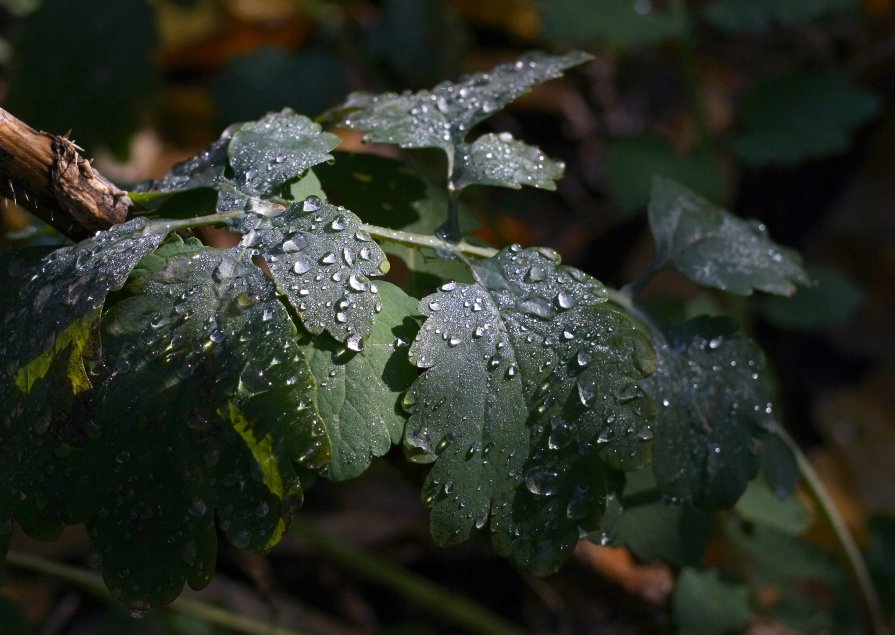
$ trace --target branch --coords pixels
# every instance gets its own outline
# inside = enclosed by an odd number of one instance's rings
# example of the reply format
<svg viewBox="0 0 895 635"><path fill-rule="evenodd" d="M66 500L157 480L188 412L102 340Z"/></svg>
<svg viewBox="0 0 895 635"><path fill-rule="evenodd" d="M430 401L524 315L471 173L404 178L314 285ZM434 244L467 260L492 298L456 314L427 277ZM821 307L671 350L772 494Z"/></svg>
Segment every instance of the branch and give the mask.
<svg viewBox="0 0 895 635"><path fill-rule="evenodd" d="M21 205L70 238L79 240L124 221L132 204L126 193L118 188L93 169L89 161L79 155L77 146L67 138L35 130L0 107L0 194Z"/></svg>

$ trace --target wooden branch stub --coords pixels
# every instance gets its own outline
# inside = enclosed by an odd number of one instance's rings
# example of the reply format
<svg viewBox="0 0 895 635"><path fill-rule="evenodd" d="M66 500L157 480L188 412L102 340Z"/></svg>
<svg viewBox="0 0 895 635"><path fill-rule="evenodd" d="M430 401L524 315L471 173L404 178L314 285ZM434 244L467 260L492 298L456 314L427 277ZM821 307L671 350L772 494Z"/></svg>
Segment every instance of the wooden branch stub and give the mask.
<svg viewBox="0 0 895 635"><path fill-rule="evenodd" d="M80 156L77 146L67 138L35 130L0 107L0 194L15 201L72 239L79 240L124 221L132 204L127 194L95 171L89 161Z"/></svg>

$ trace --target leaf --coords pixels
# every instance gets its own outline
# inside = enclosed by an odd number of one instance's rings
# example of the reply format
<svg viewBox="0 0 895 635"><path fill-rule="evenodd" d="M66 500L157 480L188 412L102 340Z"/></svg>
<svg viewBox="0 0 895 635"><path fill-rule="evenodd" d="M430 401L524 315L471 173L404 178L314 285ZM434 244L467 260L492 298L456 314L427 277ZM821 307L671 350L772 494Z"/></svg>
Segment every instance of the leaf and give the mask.
<svg viewBox="0 0 895 635"><path fill-rule="evenodd" d="M803 534L812 523L812 515L798 497L791 495L782 499L778 498L762 478L751 481L742 496L737 502L735 509L738 515L745 520L768 527L786 535L795 536Z"/></svg>
<svg viewBox="0 0 895 635"><path fill-rule="evenodd" d="M799 469L796 458L792 450L776 431L768 437L761 455L761 470L768 486L778 499L788 498L793 492L799 479Z"/></svg>
<svg viewBox="0 0 895 635"><path fill-rule="evenodd" d="M739 632L754 619L749 603L749 591L744 585L731 583L722 580L716 570L700 571L690 568L685 568L678 577L672 599L673 612L680 633L698 633L706 635L722 635L726 633Z"/></svg>
<svg viewBox="0 0 895 635"><path fill-rule="evenodd" d="M262 196L274 196L280 193L284 184L300 175L312 166L334 159L329 152L340 144L340 138L333 134L322 132L320 126L309 119L287 109L277 113L270 113L257 121L246 123L235 130L228 147L229 164L234 172L233 180L241 191Z"/></svg>
<svg viewBox="0 0 895 635"><path fill-rule="evenodd" d="M472 266L477 284L448 283L420 302L420 310L427 318L409 353L412 362L425 371L408 390L403 401L411 414L405 436L405 451L412 462L434 463L424 485L424 502L432 508L431 529L436 542L448 545L460 542L491 519L491 536L496 550L520 565L542 573L555 570L577 541L580 530L597 530L607 494L608 466L630 470L648 461L652 433L649 420L655 408L635 383L654 369L655 359L648 340L625 315L606 303L606 291L599 282L575 269L559 266L551 253L514 246Z"/></svg>
<svg viewBox="0 0 895 635"><path fill-rule="evenodd" d="M662 561L678 567L695 565L701 560L712 533L711 521L707 513L685 504L672 504L651 498L642 503L634 502L643 496L649 497L656 489L655 479L650 468L626 474L627 482L622 503L625 507L620 526L615 542L630 549L641 562Z"/></svg>
<svg viewBox="0 0 895 635"><path fill-rule="evenodd" d="M624 210L633 211L645 206L649 199L651 185L655 176L666 176L676 180L711 200L722 200L724 195L724 177L723 166L716 156L708 152L699 152L683 155L678 152L665 139L643 135L609 139L606 144L605 171L606 184L611 195Z"/></svg>
<svg viewBox="0 0 895 635"><path fill-rule="evenodd" d="M753 305L757 312L764 318L777 327L796 330L813 330L842 324L848 321L865 302L865 295L852 279L835 269L819 266L807 266L806 270L811 279L815 281L813 285L799 290L796 294L789 298L765 297L755 297Z"/></svg>
<svg viewBox="0 0 895 635"><path fill-rule="evenodd" d="M253 215L236 219L233 226L244 235L241 246L254 249L265 260L279 291L284 294L298 314L304 327L312 334L319 334L325 330L356 352L363 348L363 339L372 331L375 315L382 308L376 287L368 277L388 272L388 263L379 247L360 226L360 219L346 209L321 202L317 196L311 196L274 217Z"/></svg>
<svg viewBox="0 0 895 635"><path fill-rule="evenodd" d="M472 127L488 118L539 83L561 76L563 71L591 59L591 55L581 52L571 52L561 56L551 56L537 51L524 56L514 63L500 64L489 72L470 75L455 83L443 82L430 91L380 94L353 93L337 111L342 126L367 131L364 141L396 144L406 148L434 147L448 150L462 143Z"/></svg>
<svg viewBox="0 0 895 635"><path fill-rule="evenodd" d="M175 165L169 173L157 180L144 182L135 187L135 200L139 204L150 208L173 194L203 188L210 188L218 191L217 209L224 210L245 208L248 196L271 197L286 194L286 185L315 165L333 159L329 152L339 144L339 137L322 131L320 126L288 109L276 113L270 113L258 121L236 124L228 127L217 141L193 158Z"/></svg>
<svg viewBox="0 0 895 635"><path fill-rule="evenodd" d="M303 338L300 346L317 381L317 404L332 445L333 457L324 472L331 480L341 481L359 476L369 465L371 456L382 456L402 438L406 417L399 405L399 397L417 377L417 370L407 361L406 350L419 328L411 316L416 314L417 301L392 284L383 282L379 285L383 308L361 352L354 352L326 336Z"/></svg>
<svg viewBox="0 0 895 635"><path fill-rule="evenodd" d="M564 170L564 162L547 159L540 149L514 139L509 133L489 134L481 135L472 145L463 144L457 158L457 177L455 187L461 189L470 185L491 185L519 189L523 185L551 190L556 190L555 181L561 178Z"/></svg>
<svg viewBox="0 0 895 635"><path fill-rule="evenodd" d="M875 95L855 85L848 77L829 71L799 71L768 80L756 86L740 103L740 114L744 131L734 141L733 148L742 159L752 165L772 165L791 166L807 160L825 157L844 151L848 147L852 131L869 121L879 110L879 100Z"/></svg>
<svg viewBox="0 0 895 635"><path fill-rule="evenodd" d="M748 295L754 290L781 295L792 295L796 290L795 284L809 285L810 279L802 267L800 256L793 250L779 246L768 237L764 226L756 221L742 220L671 180L659 177L654 180L648 212L650 225L656 245L655 268L675 268L697 283L737 294Z"/></svg>
<svg viewBox="0 0 895 635"><path fill-rule="evenodd" d="M702 508L731 508L759 469L758 449L767 430L774 426L768 394L759 377L765 364L760 349L747 337L735 334L735 329L727 319L702 317L684 323L665 332L664 341L658 336L654 342L659 360L658 371L640 384L644 392L663 405L653 423L656 437L653 452L653 469L660 491L675 501L688 501Z"/></svg>
<svg viewBox="0 0 895 635"><path fill-rule="evenodd" d="M273 286L244 249L217 250L174 238L141 262L128 283L129 296L112 306L103 322L104 357L112 363L98 392L95 416L102 434L69 460L80 466L78 474L91 476L77 496L84 500L87 525L108 588L136 611L172 601L186 581L195 589L206 585L212 575L217 550L214 521L235 547L266 551L278 542L302 496L295 465L317 470L331 458L329 444L314 401L315 382L295 338L295 330L285 307L276 298Z"/></svg>
<svg viewBox="0 0 895 635"><path fill-rule="evenodd" d="M550 39L583 43L590 43L597 39L619 47L633 47L657 44L668 39L678 39L686 36L689 28L689 22L685 13L672 10L660 10L653 6L647 6L647 11L635 0L601 0L597 3L587 0L540 0L538 4L542 17L544 30Z"/></svg>
<svg viewBox="0 0 895 635"><path fill-rule="evenodd" d="M830 13L839 12L855 11L858 7L856 0L753 0L749 2L740 2L736 0L717 0L705 8L704 14L711 22L729 31L759 32L767 29L776 23L784 24L814 20Z"/></svg>

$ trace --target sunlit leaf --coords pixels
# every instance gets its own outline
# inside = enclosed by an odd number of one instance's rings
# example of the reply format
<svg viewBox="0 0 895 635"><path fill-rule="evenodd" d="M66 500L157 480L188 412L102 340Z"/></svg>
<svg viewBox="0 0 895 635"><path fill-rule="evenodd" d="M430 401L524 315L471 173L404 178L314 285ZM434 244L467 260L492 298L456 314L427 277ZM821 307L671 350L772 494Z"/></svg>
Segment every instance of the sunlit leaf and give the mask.
<svg viewBox="0 0 895 635"><path fill-rule="evenodd" d="M557 189L555 181L562 177L564 166L562 162L549 159L538 148L514 139L509 133L481 135L472 145L465 145L457 157L457 177L455 186L459 189L475 184L499 186L518 189L523 185L551 190Z"/></svg>
<svg viewBox="0 0 895 635"><path fill-rule="evenodd" d="M706 635L723 635L733 632L740 632L754 618L749 601L749 590L745 585L723 581L716 570L701 571L691 568L685 568L678 577L672 599L673 612L680 633L698 633Z"/></svg>
<svg viewBox="0 0 895 635"><path fill-rule="evenodd" d="M515 246L472 266L477 284L448 283L419 303L427 319L410 351L411 361L426 370L408 391L404 399L410 413L404 447L411 461L434 462L424 486L424 500L432 509L432 534L440 544L457 544L486 523L490 514L492 540L498 552L539 573L555 570L576 542L580 531L598 529L606 496L605 465L626 469L643 466L649 458L653 405L635 383L655 368L655 357L648 340L625 315L606 303L605 289L599 282L577 270L559 265L549 253Z"/></svg>
<svg viewBox="0 0 895 635"><path fill-rule="evenodd" d="M367 132L365 141L397 144L409 148L433 147L447 149L460 145L473 126L489 117L538 84L560 76L564 70L587 61L591 56L582 52L573 52L560 56L552 56L537 52L525 55L514 63L500 64L488 72L471 75L455 83L444 82L432 89L412 93L371 95L367 93L353 93L340 109L342 125Z"/></svg>
<svg viewBox="0 0 895 635"><path fill-rule="evenodd" d="M722 318L697 318L669 330L655 342L659 360L658 371L641 383L643 390L662 406L654 422L656 437L653 452L653 470L660 490L673 500L688 501L702 508L730 507L736 502L758 470L761 441L773 424L769 399L760 375L764 364L761 352L752 340L736 333L730 322Z"/></svg>
<svg viewBox="0 0 895 635"><path fill-rule="evenodd" d="M851 133L874 116L879 111L879 101L876 96L853 83L848 77L829 71L800 71L766 81L755 87L740 103L740 115L744 129L734 142L734 151L748 163L755 165L793 165L806 160L828 156L845 150L849 145Z"/></svg>
<svg viewBox="0 0 895 635"><path fill-rule="evenodd" d="M256 251L265 260L279 291L285 295L300 317L305 328L314 335L326 331L356 351L363 349L363 338L372 331L375 315L381 308L377 288L368 278L388 271L388 263L379 247L360 226L360 220L347 209L322 202L313 195L276 216L251 215L234 221L235 226L244 236L241 244Z"/></svg>
<svg viewBox="0 0 895 635"><path fill-rule="evenodd" d="M302 496L295 465L318 470L330 459L330 447L314 401L315 381L295 340L295 330L285 307L275 297L273 286L244 249L216 250L174 238L141 262L125 288L130 295L113 305L103 320L103 352L111 365L97 394L96 422L103 433L70 459L81 463L80 473L93 475L80 494L91 504L85 520L107 584L114 594L137 610L173 600L185 582L196 588L206 585L214 569L216 549L215 523L236 547L264 551L278 542Z"/></svg>
<svg viewBox="0 0 895 635"><path fill-rule="evenodd" d="M796 289L795 284L809 285L811 281L801 265L801 258L795 251L778 245L771 240L762 224L738 218L670 179L655 178L648 210L650 225L656 245L655 268L675 268L696 282L732 293L747 295L756 290L782 295L792 295Z"/></svg>
<svg viewBox="0 0 895 635"><path fill-rule="evenodd" d="M386 282L378 284L383 307L361 352L355 352L325 336L306 338L301 347L317 380L317 401L320 414L332 443L333 456L324 473L333 480L344 480L358 476L368 467L371 456L382 456L402 438L406 417L399 404L399 397L417 377L417 370L407 361L407 349L419 326L410 316L416 314L418 301L408 296L399 288Z"/></svg>

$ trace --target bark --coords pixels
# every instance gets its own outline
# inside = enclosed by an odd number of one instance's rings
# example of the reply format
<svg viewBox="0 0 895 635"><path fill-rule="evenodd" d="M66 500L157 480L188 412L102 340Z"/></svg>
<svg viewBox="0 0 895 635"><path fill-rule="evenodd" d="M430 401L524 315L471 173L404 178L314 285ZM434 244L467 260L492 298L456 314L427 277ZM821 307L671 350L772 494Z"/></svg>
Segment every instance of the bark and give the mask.
<svg viewBox="0 0 895 635"><path fill-rule="evenodd" d="M132 204L126 192L118 188L93 169L92 165L78 153L79 148L68 138L35 130L0 107L0 194L21 205L70 238L79 240L124 221Z"/></svg>

